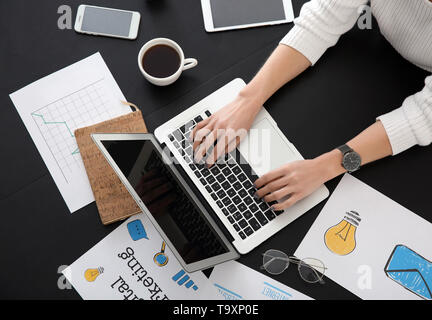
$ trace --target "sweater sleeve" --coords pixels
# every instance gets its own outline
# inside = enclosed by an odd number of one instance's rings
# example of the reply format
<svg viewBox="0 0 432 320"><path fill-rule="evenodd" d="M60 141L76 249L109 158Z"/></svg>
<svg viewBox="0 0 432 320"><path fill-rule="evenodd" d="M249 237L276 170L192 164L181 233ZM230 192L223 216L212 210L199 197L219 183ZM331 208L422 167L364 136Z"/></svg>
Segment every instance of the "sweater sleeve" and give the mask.
<svg viewBox="0 0 432 320"><path fill-rule="evenodd" d="M293 48L300 52L314 65L329 47L334 46L338 40L340 36L352 28L356 22L360 14L358 11L360 7L368 2L367 0L312 0L303 5L299 17L294 20L294 26L290 31L280 42Z"/></svg>
<svg viewBox="0 0 432 320"><path fill-rule="evenodd" d="M405 99L401 107L379 117L377 119L381 121L386 131L390 141L393 153L395 155L417 144L423 146L429 145L432 141L432 76L428 76L425 81L425 86L423 90Z"/></svg>

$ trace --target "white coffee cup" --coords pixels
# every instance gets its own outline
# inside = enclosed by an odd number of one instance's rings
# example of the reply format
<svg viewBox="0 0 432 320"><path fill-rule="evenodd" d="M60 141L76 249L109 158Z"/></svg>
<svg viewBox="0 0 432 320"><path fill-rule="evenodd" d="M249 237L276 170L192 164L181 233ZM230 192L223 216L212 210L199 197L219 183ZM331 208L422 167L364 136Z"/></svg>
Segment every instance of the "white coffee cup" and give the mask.
<svg viewBox="0 0 432 320"><path fill-rule="evenodd" d="M156 38L149 41L143 45L139 52L138 57L138 65L141 72L146 79L153 84L160 86L165 86L171 84L177 80L180 76L183 70L186 70L195 67L198 63L197 59L191 58L185 58L183 51L179 45L175 42L167 38ZM161 78L155 77L149 74L145 71L143 67L142 62L144 55L148 50L157 45L166 45L176 50L178 54L180 59L180 63L179 67L176 72L171 75L167 77Z"/></svg>

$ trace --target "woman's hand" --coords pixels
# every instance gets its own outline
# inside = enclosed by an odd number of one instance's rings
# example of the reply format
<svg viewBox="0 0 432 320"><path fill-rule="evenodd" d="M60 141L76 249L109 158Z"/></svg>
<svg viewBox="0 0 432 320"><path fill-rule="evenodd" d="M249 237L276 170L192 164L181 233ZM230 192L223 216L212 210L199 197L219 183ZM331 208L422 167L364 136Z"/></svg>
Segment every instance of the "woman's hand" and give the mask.
<svg viewBox="0 0 432 320"><path fill-rule="evenodd" d="M264 197L264 200L268 202L278 200L289 195L289 199L286 200L273 206L275 210L281 210L289 207L298 201L307 196L317 189L323 183L347 171L342 166L342 153L336 149L311 160L304 160L292 162L285 165L264 175L255 181L255 186L260 189L255 193L260 197ZM348 145L361 155L362 165L382 158L392 154L392 148L385 130L381 122L377 121L354 138L348 142Z"/></svg>
<svg viewBox="0 0 432 320"><path fill-rule="evenodd" d="M224 107L210 117L199 123L194 129L191 135L191 139L194 143L195 161L200 162L206 156L206 162L209 167L222 155L234 149L250 128L254 119L265 101L282 86L309 67L311 63L305 56L298 51L286 45L280 44L277 47L254 78L244 87L235 100ZM212 149L213 145L216 140L218 141L215 147Z"/></svg>
<svg viewBox="0 0 432 320"><path fill-rule="evenodd" d="M311 160L301 160L288 163L279 168L272 171L262 176L255 181L255 185L258 189L255 195L269 202L280 200L285 196L289 196L289 198L272 206L273 210L281 210L286 209L313 192L320 186L327 181L346 171L340 166L342 155L337 149Z"/></svg>
<svg viewBox="0 0 432 320"><path fill-rule="evenodd" d="M242 138L246 135L262 105L255 100L246 96L239 94L236 99L219 110L208 118L198 123L190 135L193 142L194 156L195 161L199 162L204 158L208 166L213 165L219 157L228 152L232 151L240 142ZM217 141L216 145L214 147L214 141Z"/></svg>

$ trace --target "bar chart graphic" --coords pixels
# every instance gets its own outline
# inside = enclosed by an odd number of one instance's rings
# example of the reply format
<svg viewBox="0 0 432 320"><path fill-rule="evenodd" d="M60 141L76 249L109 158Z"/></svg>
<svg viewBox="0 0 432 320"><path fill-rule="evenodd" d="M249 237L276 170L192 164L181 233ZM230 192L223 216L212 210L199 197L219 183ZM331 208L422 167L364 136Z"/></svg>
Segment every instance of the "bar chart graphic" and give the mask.
<svg viewBox="0 0 432 320"><path fill-rule="evenodd" d="M190 276L183 270L181 270L173 276L172 279L174 281L180 286L184 285L187 289L191 288L195 291L199 290L198 289L198 286L194 284L194 281L190 279Z"/></svg>

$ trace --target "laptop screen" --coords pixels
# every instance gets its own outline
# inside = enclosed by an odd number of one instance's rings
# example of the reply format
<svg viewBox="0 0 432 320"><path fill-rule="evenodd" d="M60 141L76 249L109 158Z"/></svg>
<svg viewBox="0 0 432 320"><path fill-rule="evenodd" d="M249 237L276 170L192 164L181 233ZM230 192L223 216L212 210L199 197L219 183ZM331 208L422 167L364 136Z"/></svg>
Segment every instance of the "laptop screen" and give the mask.
<svg viewBox="0 0 432 320"><path fill-rule="evenodd" d="M173 172L171 166L165 163L159 151L151 140L103 140L103 145L136 192L152 216L159 225L182 258L188 264L220 255L229 251L217 232L214 230L184 186L177 176Z"/></svg>

